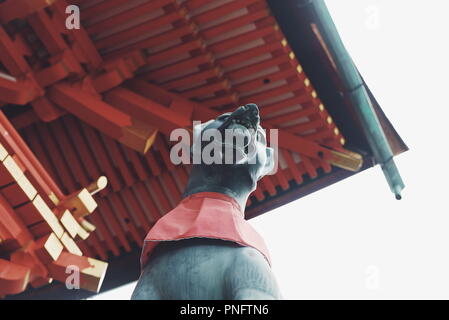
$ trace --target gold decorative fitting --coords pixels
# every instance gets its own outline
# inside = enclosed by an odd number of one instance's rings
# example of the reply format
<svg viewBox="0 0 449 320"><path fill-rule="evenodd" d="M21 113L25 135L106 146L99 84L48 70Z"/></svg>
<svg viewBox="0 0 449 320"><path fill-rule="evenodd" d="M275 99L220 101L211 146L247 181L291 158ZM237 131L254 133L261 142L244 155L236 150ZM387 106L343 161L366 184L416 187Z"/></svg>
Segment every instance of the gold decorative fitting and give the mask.
<svg viewBox="0 0 449 320"><path fill-rule="evenodd" d="M338 128L334 128L334 133L335 135L339 135L339 133L340 133Z"/></svg>
<svg viewBox="0 0 449 320"><path fill-rule="evenodd" d="M59 208L64 209L71 211L75 218L80 218L85 216L93 212L97 208L97 204L90 193L87 189L82 189L79 193L75 193L69 196L61 202Z"/></svg>
<svg viewBox="0 0 449 320"><path fill-rule="evenodd" d="M319 110L321 111L325 111L323 110L325 109L323 104L321 103L319 106Z"/></svg>
<svg viewBox="0 0 449 320"><path fill-rule="evenodd" d="M312 94L311 94L313 98L317 98L317 94L316 91L313 91Z"/></svg>
<svg viewBox="0 0 449 320"><path fill-rule="evenodd" d="M80 224L86 232L94 232L96 230L96 226L92 224L86 220L84 219L80 219L79 222Z"/></svg>
<svg viewBox="0 0 449 320"><path fill-rule="evenodd" d="M59 200L53 192L51 192L48 196L51 201L57 206L59 204Z"/></svg>
<svg viewBox="0 0 449 320"><path fill-rule="evenodd" d="M60 239L61 242L67 251L73 254L78 256L82 256L83 254L82 252L75 242L70 236L68 233L64 232L64 233Z"/></svg>
<svg viewBox="0 0 449 320"><path fill-rule="evenodd" d="M60 223L58 219L53 212L47 205L40 195L37 195L33 201L33 205L48 224L52 230L58 238L61 238L64 232L64 230Z"/></svg>
<svg viewBox="0 0 449 320"><path fill-rule="evenodd" d="M328 124L332 124L333 121L331 117L329 116L328 115L327 119L326 119Z"/></svg>
<svg viewBox="0 0 449 320"><path fill-rule="evenodd" d="M89 192L92 196L93 195L99 192L105 188L107 186L108 182L107 178L104 176L100 176L96 181L92 183L87 187L86 188Z"/></svg>
<svg viewBox="0 0 449 320"><path fill-rule="evenodd" d="M0 144L0 161L3 161L8 155L8 154L5 148L4 148L2 144Z"/></svg>
<svg viewBox="0 0 449 320"><path fill-rule="evenodd" d="M308 87L310 86L310 81L307 77L304 81L305 86Z"/></svg>
<svg viewBox="0 0 449 320"><path fill-rule="evenodd" d="M79 230L82 228L78 222L68 210L65 210L60 219L60 221L65 228L65 229L73 239L74 238L78 235Z"/></svg>
<svg viewBox="0 0 449 320"><path fill-rule="evenodd" d="M289 57L291 60L295 59L295 55L294 52L290 52Z"/></svg>
<svg viewBox="0 0 449 320"><path fill-rule="evenodd" d="M285 47L286 47L288 43L286 39L284 38L281 42L282 46Z"/></svg>
<svg viewBox="0 0 449 320"><path fill-rule="evenodd" d="M341 138L340 141L341 145L345 145L346 142L344 138Z"/></svg>
<svg viewBox="0 0 449 320"><path fill-rule="evenodd" d="M108 263L98 260L92 258L88 258L88 262L90 267L82 270L80 275L82 280L83 288L84 289L94 292L99 292L100 288L105 276L108 265Z"/></svg>
<svg viewBox="0 0 449 320"><path fill-rule="evenodd" d="M363 163L363 157L359 154L346 150L343 152L332 150L331 153L330 163L340 168L355 172L359 170L362 167Z"/></svg>
<svg viewBox="0 0 449 320"><path fill-rule="evenodd" d="M301 65L298 65L297 67L297 71L298 73L302 73L303 71L303 69Z"/></svg>

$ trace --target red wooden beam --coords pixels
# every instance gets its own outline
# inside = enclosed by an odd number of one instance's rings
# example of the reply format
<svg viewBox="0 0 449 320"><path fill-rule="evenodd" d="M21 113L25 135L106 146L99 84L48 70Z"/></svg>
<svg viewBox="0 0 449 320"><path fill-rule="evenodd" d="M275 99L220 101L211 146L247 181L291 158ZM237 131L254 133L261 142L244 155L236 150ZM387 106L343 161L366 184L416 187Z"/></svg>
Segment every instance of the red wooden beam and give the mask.
<svg viewBox="0 0 449 320"><path fill-rule="evenodd" d="M50 89L48 94L49 98L59 106L65 109L87 123L114 138L119 139L123 134L123 129L132 125L131 118L125 113L120 111L88 93L79 91L67 84L59 84L54 86Z"/></svg>
<svg viewBox="0 0 449 320"><path fill-rule="evenodd" d="M101 21L90 24L86 29L89 34L96 34L104 32L112 28L126 23L143 15L148 14L172 2L172 0L154 0L132 8L101 20ZM96 6L83 11L84 18L88 19L94 10L98 15L107 11L98 11L100 7L105 7L111 4L102 3Z"/></svg>
<svg viewBox="0 0 449 320"><path fill-rule="evenodd" d="M19 19L27 17L33 13L38 11L51 5L56 1L54 0L35 0L31 1L27 0L7 0L0 4L0 21L3 25L15 19Z"/></svg>
<svg viewBox="0 0 449 320"><path fill-rule="evenodd" d="M10 294L17 294L23 292L27 287L30 276L31 270L28 268L11 262L0 258L0 298Z"/></svg>
<svg viewBox="0 0 449 320"><path fill-rule="evenodd" d="M12 78L8 78L4 77L0 73L0 95L3 102L9 103L13 104L24 105L28 103L34 99L41 93L34 83L29 80L17 80Z"/></svg>
<svg viewBox="0 0 449 320"><path fill-rule="evenodd" d="M105 94L105 101L111 104L133 116L157 128L162 132L170 136L172 130L179 128L189 127L191 124L189 119L181 116L177 113L155 102L124 88L120 87L112 90ZM134 83L131 80L131 85Z"/></svg>
<svg viewBox="0 0 449 320"><path fill-rule="evenodd" d="M0 112L0 143L8 144L13 152L13 153L17 155L29 171L30 173L45 191L45 195L49 197L52 201L57 203L64 195L35 156L2 112Z"/></svg>

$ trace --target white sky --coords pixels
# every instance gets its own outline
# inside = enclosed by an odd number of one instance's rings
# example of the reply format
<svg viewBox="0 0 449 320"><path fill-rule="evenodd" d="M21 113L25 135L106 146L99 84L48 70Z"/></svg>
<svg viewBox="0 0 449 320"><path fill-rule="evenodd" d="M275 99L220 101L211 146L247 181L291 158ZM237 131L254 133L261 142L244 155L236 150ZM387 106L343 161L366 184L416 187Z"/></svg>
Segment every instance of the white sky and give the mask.
<svg viewBox="0 0 449 320"><path fill-rule="evenodd" d="M401 202L394 199L379 167L373 168L250 221L261 234L272 252L273 268L285 299L449 299L449 260L448 255L449 223L445 182L449 181L447 143L449 114L447 101L443 95L448 91L449 51L447 36L449 29L449 2L441 0L420 1L412 0L326 0L343 41L358 67L383 109L411 150L395 159L406 184ZM129 299L135 283L94 297L102 299Z"/></svg>

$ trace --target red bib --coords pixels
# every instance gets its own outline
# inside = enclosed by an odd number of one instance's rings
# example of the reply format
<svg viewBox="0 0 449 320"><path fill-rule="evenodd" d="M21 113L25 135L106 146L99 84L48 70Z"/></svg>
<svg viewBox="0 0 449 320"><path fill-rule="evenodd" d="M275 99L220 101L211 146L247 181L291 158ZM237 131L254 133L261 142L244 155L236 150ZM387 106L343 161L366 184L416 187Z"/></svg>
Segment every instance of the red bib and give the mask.
<svg viewBox="0 0 449 320"><path fill-rule="evenodd" d="M268 250L263 239L249 223L244 218L244 213L235 199L223 194L214 192L200 192L189 196L183 199L176 207L161 218L157 222L149 232L145 238L141 257L141 264L142 268L146 265L151 250L157 245L159 241L171 241L192 238L211 238L232 241L243 246L249 246L254 248L261 252L271 266Z"/></svg>

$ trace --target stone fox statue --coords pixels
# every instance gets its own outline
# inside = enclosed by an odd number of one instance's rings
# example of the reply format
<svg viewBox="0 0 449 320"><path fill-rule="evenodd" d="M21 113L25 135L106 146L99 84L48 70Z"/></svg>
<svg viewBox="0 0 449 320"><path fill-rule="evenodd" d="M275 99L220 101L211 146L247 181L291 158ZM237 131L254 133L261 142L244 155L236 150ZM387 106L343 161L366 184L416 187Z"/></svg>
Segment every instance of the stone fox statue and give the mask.
<svg viewBox="0 0 449 320"><path fill-rule="evenodd" d="M215 119L194 128L194 144L193 149L199 146L203 147L216 140L203 138L209 132L239 132L242 144L238 144L238 133L232 144L227 140L211 153L215 160L233 150L232 161L194 164L181 202L155 224L146 237L141 258L142 272L131 299L281 299L280 293L270 266L270 256L263 240L244 218L244 208L250 193L255 190L257 181L273 169L274 163L273 149L267 147L264 133L261 129L258 106L253 103L240 107L232 113L225 113Z"/></svg>

